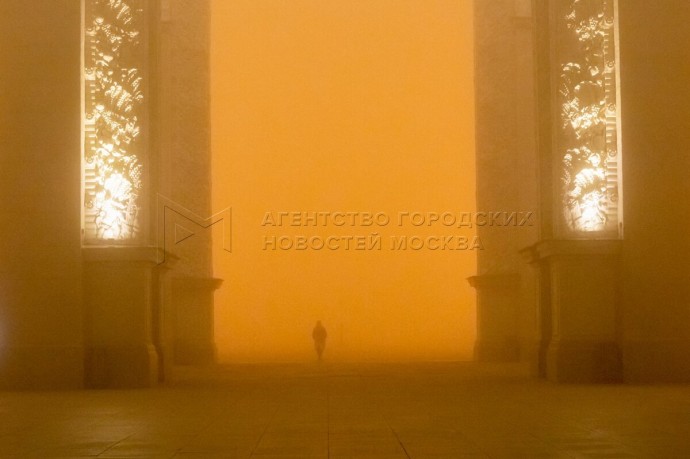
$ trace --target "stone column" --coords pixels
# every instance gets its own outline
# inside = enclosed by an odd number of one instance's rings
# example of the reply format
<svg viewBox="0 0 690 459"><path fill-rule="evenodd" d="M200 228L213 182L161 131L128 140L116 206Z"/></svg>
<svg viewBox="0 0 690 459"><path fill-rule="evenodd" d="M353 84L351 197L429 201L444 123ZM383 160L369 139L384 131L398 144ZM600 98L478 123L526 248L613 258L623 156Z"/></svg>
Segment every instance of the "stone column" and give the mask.
<svg viewBox="0 0 690 459"><path fill-rule="evenodd" d="M165 375L171 375L175 364L196 364L211 362L216 354L213 339L213 291L221 284L212 277L212 228L202 229L199 225L200 221L188 218L193 214L203 221L214 213L211 203L210 94L210 0L161 0L156 34L158 58L155 70L155 129L156 147L151 162L153 181L152 207L162 211L166 230L166 271L160 282L161 296L158 325L159 347L162 351L162 361ZM175 203L166 213L160 205L162 201ZM181 237L175 232L177 228L188 233Z"/></svg>
<svg viewBox="0 0 690 459"><path fill-rule="evenodd" d="M68 0L30 2L15 0L2 0L0 4L0 61L3 67L0 88L0 205L1 212L0 239L0 389L77 389L83 385L83 327L81 289L80 220L80 2Z"/></svg>
<svg viewBox="0 0 690 459"><path fill-rule="evenodd" d="M625 237L623 249L622 295L623 323L622 340L625 380L633 382L690 382L690 206L687 201L690 194L690 156L687 149L690 144L690 87L688 83L687 63L690 59L690 1L648 2L641 0L619 0L621 71L621 98L625 203Z"/></svg>
<svg viewBox="0 0 690 459"><path fill-rule="evenodd" d="M483 215L498 214L499 218L481 222L476 231L485 248L477 253L477 275L468 280L477 290L477 341L474 356L479 360L534 360L532 349L537 329L535 321L533 275L519 255L519 250L537 241L537 189L534 117L535 109L532 28L533 23L529 0L493 0L474 2L476 151L477 159L477 208Z"/></svg>

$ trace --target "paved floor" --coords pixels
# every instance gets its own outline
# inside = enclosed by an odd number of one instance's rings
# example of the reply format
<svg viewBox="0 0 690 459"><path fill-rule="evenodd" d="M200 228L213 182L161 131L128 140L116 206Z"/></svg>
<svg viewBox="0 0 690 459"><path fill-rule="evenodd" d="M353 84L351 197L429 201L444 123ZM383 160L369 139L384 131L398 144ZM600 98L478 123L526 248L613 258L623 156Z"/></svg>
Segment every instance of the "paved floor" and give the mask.
<svg viewBox="0 0 690 459"><path fill-rule="evenodd" d="M521 378L519 369L503 369L457 364L427 364L423 365L293 366L257 366L229 367L203 373L181 372L173 385L150 390L0 393L0 457L42 457L248 458L447 458L632 457L659 458L690 457L690 386L558 385Z"/></svg>

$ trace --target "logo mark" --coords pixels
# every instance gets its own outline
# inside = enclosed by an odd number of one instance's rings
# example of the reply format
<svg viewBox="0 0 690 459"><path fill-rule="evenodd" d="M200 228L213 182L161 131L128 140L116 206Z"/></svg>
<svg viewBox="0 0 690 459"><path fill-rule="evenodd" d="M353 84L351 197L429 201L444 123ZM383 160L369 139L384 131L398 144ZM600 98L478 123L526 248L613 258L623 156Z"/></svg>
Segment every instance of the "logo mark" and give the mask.
<svg viewBox="0 0 690 459"><path fill-rule="evenodd" d="M232 253L232 211L231 207L226 208L221 211L206 218L202 217L169 198L158 193L156 205L157 237L157 262L159 265L165 263L167 250L166 241L166 226L168 218L176 216L182 217L186 225L176 222L173 230L174 236L173 240L175 246L195 236L197 232L193 228L209 229L216 224L221 223L223 227L223 250Z"/></svg>

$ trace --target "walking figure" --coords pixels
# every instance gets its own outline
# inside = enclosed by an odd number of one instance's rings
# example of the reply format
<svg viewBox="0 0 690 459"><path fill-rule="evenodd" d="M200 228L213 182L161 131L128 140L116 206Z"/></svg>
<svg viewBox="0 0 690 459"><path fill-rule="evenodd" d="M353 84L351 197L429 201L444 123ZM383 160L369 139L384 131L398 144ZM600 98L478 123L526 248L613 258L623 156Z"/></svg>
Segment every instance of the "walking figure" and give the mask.
<svg viewBox="0 0 690 459"><path fill-rule="evenodd" d="M323 325L322 325L321 321L317 321L317 322L313 330L312 335L314 342L315 348L319 361L323 360L322 359L322 355L324 351L326 343L327 336L327 332Z"/></svg>

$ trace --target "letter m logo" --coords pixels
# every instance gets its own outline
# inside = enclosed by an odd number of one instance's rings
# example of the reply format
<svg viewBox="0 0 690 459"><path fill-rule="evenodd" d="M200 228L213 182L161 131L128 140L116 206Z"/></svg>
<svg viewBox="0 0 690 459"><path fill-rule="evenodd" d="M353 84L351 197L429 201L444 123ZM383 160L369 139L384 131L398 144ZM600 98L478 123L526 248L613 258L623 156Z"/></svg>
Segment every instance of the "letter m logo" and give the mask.
<svg viewBox="0 0 690 459"><path fill-rule="evenodd" d="M157 229L156 233L158 253L158 264L165 264L167 251L173 245L177 245L194 236L196 229L209 229L218 223L222 223L223 249L228 252L232 252L232 217L231 208L229 207L209 217L205 218L193 212L176 202L158 193L156 205L156 215Z"/></svg>

